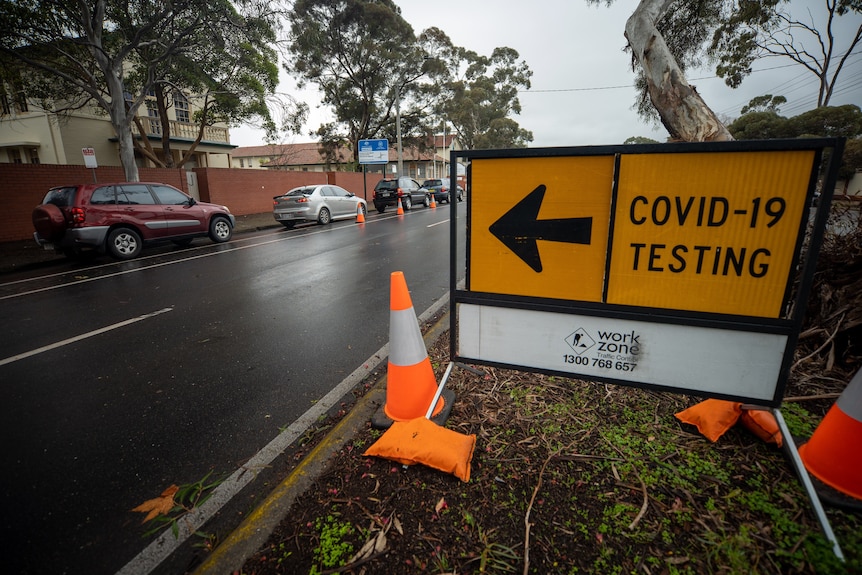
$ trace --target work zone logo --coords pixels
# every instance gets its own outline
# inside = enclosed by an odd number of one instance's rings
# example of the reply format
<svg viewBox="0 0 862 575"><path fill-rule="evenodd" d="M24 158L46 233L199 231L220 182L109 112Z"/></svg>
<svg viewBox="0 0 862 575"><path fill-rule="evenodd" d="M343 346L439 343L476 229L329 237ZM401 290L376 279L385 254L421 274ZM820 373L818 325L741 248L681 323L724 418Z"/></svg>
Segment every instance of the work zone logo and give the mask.
<svg viewBox="0 0 862 575"><path fill-rule="evenodd" d="M578 328L577 330L565 338L566 343L573 349L576 354L580 355L596 345L596 341L582 328Z"/></svg>
<svg viewBox="0 0 862 575"><path fill-rule="evenodd" d="M578 356L593 348L602 357L611 357L602 354L616 354L612 357L619 359L636 358L640 353L640 334L634 331L626 332L620 332L600 330L594 332L595 338L581 327L565 338L566 342Z"/></svg>

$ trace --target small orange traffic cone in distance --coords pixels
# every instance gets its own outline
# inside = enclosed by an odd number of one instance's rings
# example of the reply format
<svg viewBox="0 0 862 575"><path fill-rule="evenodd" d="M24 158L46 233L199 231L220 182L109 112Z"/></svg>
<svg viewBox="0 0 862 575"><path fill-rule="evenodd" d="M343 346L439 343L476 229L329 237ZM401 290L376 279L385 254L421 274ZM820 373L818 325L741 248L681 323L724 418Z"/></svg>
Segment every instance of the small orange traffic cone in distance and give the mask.
<svg viewBox="0 0 862 575"><path fill-rule="evenodd" d="M364 224L365 222L365 217L363 207L360 203L357 207L356 223L359 224Z"/></svg>
<svg viewBox="0 0 862 575"><path fill-rule="evenodd" d="M404 213L404 211L402 205L400 197L398 200L396 215L403 215Z"/></svg>
<svg viewBox="0 0 862 575"><path fill-rule="evenodd" d="M425 416L437 391L437 382L428 356L403 273L398 271L391 273L390 300L390 344L386 390L386 402L383 409L386 416L394 421L405 421ZM432 418L440 413L444 406L446 400L441 396L432 412Z"/></svg>
<svg viewBox="0 0 862 575"><path fill-rule="evenodd" d="M799 454L807 470L818 480L841 493L854 499L857 506L862 504L862 369L855 375L813 433L809 441L799 448Z"/></svg>

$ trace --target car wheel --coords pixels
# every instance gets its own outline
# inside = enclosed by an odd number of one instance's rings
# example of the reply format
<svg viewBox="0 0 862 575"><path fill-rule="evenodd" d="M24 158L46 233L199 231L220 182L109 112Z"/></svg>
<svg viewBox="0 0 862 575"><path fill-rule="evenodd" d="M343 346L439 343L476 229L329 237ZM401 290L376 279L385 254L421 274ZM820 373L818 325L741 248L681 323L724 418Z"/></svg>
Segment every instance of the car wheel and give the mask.
<svg viewBox="0 0 862 575"><path fill-rule="evenodd" d="M459 202L463 201L463 195L460 193L459 192L457 199Z"/></svg>
<svg viewBox="0 0 862 575"><path fill-rule="evenodd" d="M384 205L376 205L375 207L379 214L383 214L385 212L386 208L386 206Z"/></svg>
<svg viewBox="0 0 862 575"><path fill-rule="evenodd" d="M426 208L430 207L430 199L428 195L425 195L424 198L423 204Z"/></svg>
<svg viewBox="0 0 862 575"><path fill-rule="evenodd" d="M56 205L50 204L43 204L36 207L32 214L32 222L36 230L43 239L49 241L55 241L61 238L64 234L66 227L65 217L61 210Z"/></svg>
<svg viewBox="0 0 862 575"><path fill-rule="evenodd" d="M209 234L208 234L211 240L216 243L222 243L231 239L233 230L228 219L223 216L214 216L210 223Z"/></svg>
<svg viewBox="0 0 862 575"><path fill-rule="evenodd" d="M358 209L358 211L361 211L362 215L365 216L367 215L367 208L365 204L361 204L360 202Z"/></svg>
<svg viewBox="0 0 862 575"><path fill-rule="evenodd" d="M140 253L142 249L142 241L140 236L135 230L128 228L121 227L113 230L108 234L106 247L109 254L113 257L119 259L131 259L137 257Z"/></svg>
<svg viewBox="0 0 862 575"><path fill-rule="evenodd" d="M319 212L317 220L319 224L324 225L331 223L331 215L328 209L324 207Z"/></svg>
<svg viewBox="0 0 862 575"><path fill-rule="evenodd" d="M409 211L412 207L412 200L409 195L408 196L404 196L402 199L402 206L405 211Z"/></svg>
<svg viewBox="0 0 862 575"><path fill-rule="evenodd" d="M292 229L296 226L295 225L296 222L292 221L281 221L280 223L287 229Z"/></svg>

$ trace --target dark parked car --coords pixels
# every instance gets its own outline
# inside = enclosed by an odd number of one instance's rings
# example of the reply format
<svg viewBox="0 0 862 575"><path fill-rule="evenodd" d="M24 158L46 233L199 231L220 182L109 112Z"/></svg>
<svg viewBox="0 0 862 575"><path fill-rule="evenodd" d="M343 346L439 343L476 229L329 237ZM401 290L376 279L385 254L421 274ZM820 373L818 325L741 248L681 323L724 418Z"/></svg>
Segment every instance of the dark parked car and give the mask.
<svg viewBox="0 0 862 575"><path fill-rule="evenodd" d="M130 259L138 256L145 244L163 241L171 241L179 245L188 245L195 237L208 236L214 243L227 242L232 236L235 218L226 206L200 202L167 184L139 182L67 185L50 189L39 206L34 209L32 219L35 229L34 238L40 246L73 256L85 249L95 249L119 259Z"/></svg>
<svg viewBox="0 0 862 575"><path fill-rule="evenodd" d="M413 205L421 204L427 207L430 205L430 194L425 190L414 180L408 177L401 177L397 178L380 180L376 185L373 194L373 203L378 212L383 214L388 206L397 207L398 199L401 199L402 207L405 211L410 210Z"/></svg>
<svg viewBox="0 0 862 575"><path fill-rule="evenodd" d="M450 197L449 192L451 187L449 178L442 178L440 179L428 179L423 182L422 187L423 188L434 195L435 202L441 203L450 201ZM456 193L458 201L463 201L463 189L459 186L456 185Z"/></svg>

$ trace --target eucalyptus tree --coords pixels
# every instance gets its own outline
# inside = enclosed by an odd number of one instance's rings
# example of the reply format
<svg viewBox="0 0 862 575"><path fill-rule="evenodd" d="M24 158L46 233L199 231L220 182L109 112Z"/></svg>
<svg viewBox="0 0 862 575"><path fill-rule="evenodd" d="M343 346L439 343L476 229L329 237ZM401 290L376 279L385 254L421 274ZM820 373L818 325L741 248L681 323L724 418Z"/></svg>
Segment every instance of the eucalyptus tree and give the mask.
<svg viewBox="0 0 862 575"><path fill-rule="evenodd" d="M5 60L32 72L8 77L58 111L94 104L106 112L118 139L120 160L128 180L138 181L132 127L137 111L156 86L169 82L180 89L197 86L208 90L217 106L205 108L208 116L231 120L254 115L268 117L266 106L260 107L262 96L274 89L273 54L266 46L274 37L278 17L266 3L244 0L175 0L171 2L155 0L94 0L90 2L37 0L25 3L17 0L0 0L0 50ZM218 68L226 64L218 59L237 57L244 49L256 69L245 75Z"/></svg>
<svg viewBox="0 0 862 575"><path fill-rule="evenodd" d="M421 122L423 96L417 81L428 72L424 55L417 45L412 26L401 16L400 9L390 0L297 0L289 16L290 27L289 56L284 68L295 77L300 88L312 82L321 90L323 104L331 106L336 120L320 127L317 131L323 144L332 150L345 141L352 147L354 161L358 162L358 140L395 135L397 119L404 123L404 133L414 133Z"/></svg>
<svg viewBox="0 0 862 575"><path fill-rule="evenodd" d="M358 160L358 140L379 137L396 138L399 131L409 143L421 149L430 142L428 134L436 131L443 122L453 125L464 146L510 147L533 139L509 116L521 111L516 92L521 87L529 87L529 70L511 48L497 48L489 58L455 46L441 30L434 28L425 31L417 38L411 25L404 20L397 5L390 0L296 0L291 16L290 57L285 69L296 77L301 87L311 82L320 88L323 103L332 107L336 119L316 130L325 150L331 151L345 141L353 148L354 161Z"/></svg>
<svg viewBox="0 0 862 575"><path fill-rule="evenodd" d="M709 61L717 64L717 72L731 87L737 87L752 70L751 65L756 59L771 56L786 57L818 76L820 83L818 106L827 104L847 60L862 38L862 24L853 24L862 10L860 0L823 0L805 5L787 0L702 0L694 3L681 0L642 0L626 23L625 33L638 73L636 84L639 89L638 111L645 117L658 117L673 139L691 141L733 139L731 134L686 79L685 71ZM845 16L846 31L839 35L837 21ZM591 3L611 4L614 0L586 0Z"/></svg>
<svg viewBox="0 0 862 575"><path fill-rule="evenodd" d="M526 62L519 60L519 53L510 47L496 47L490 56L482 56L473 51L455 46L444 32L437 28L430 28L421 34L419 41L430 60L437 64L439 73L445 80L433 86L437 114L452 124L464 148L500 148L523 147L533 140L532 133L522 128L510 117L520 113L521 107L518 95L519 90L529 89L532 72Z"/></svg>

